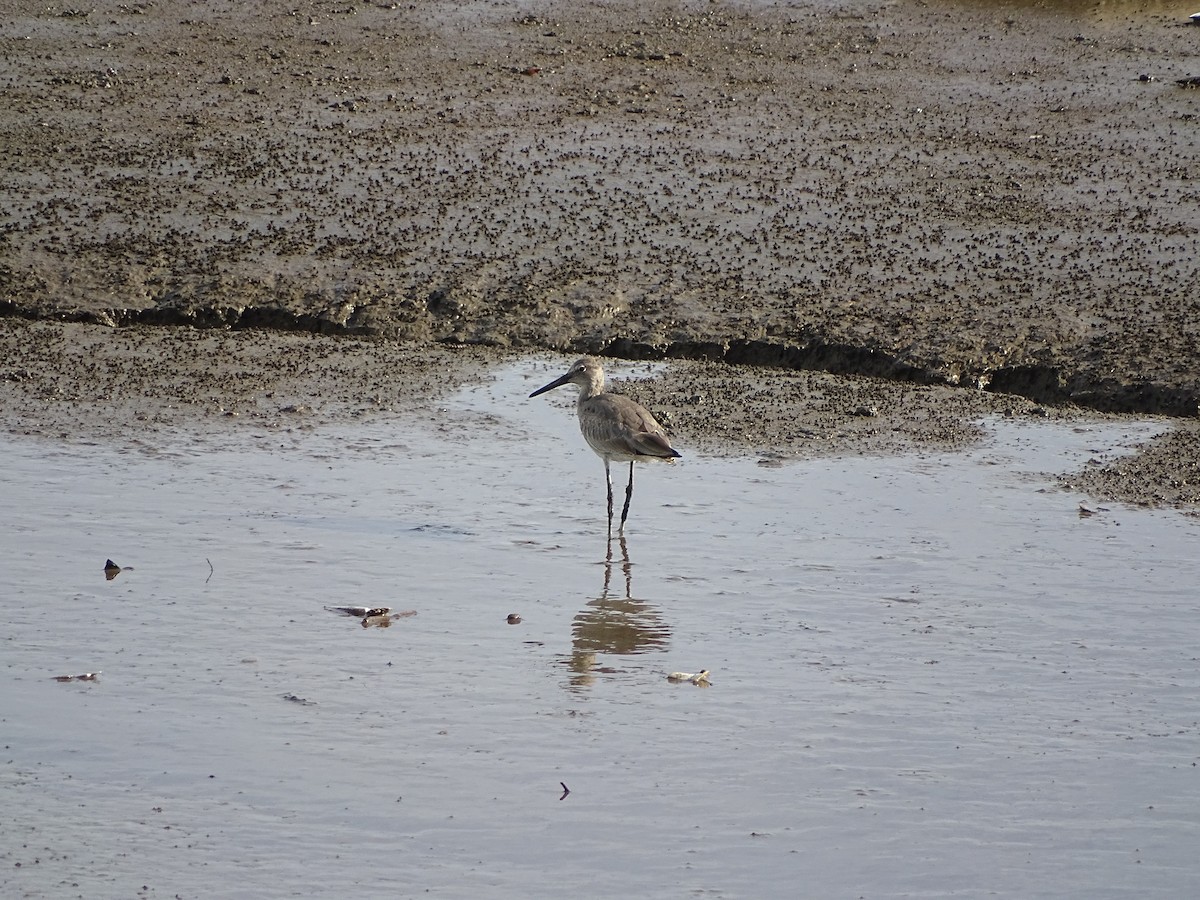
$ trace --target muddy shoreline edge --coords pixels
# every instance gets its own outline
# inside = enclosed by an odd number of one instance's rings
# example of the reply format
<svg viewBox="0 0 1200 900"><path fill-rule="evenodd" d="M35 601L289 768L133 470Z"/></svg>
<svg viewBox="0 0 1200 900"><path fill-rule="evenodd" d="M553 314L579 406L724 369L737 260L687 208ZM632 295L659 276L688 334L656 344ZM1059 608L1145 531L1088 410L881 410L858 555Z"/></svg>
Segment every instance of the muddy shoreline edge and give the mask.
<svg viewBox="0 0 1200 900"><path fill-rule="evenodd" d="M454 391L487 378L495 365L524 365L530 369L530 386L570 358L476 346L404 342L290 332L141 326L126 328L6 319L0 327L0 428L16 435L69 442L105 442L149 452L181 442L198 450L251 436L300 433L364 422L394 422L399 434L411 422L452 432L500 427L496 423L459 419L440 402ZM897 382L879 378L677 359L663 373L620 378L614 387L651 407L690 455L752 455L768 466L816 456L948 451L973 445L986 434L977 423L990 417L1059 422L1077 427L1131 417L1036 403L1025 398L965 388ZM1061 474L1062 485L1097 499L1200 513L1200 422L1155 416L1164 432L1130 457L1102 450L1082 471ZM522 396L502 415L518 415Z"/></svg>
<svg viewBox="0 0 1200 900"><path fill-rule="evenodd" d="M628 337L600 340L579 337L560 347L514 341L502 333L466 341L444 330L432 342L451 346L469 344L530 353L547 352L647 361L688 360L871 377L923 385L960 386L1021 397L1039 404L1071 405L1100 412L1159 415L1191 419L1200 413L1200 392L1196 388L1094 374L1065 362L1058 364L1025 364L973 371L951 358L902 359L878 347L850 345L815 334L802 343L776 343L768 340L682 341L654 346ZM0 317L91 324L115 328L146 326L231 329L269 329L333 336L384 337L375 328L269 305L238 308L212 306L181 309L167 305L145 309L61 310L43 307L21 307L11 301L0 301ZM400 342L418 340L411 335L393 333L386 337Z"/></svg>

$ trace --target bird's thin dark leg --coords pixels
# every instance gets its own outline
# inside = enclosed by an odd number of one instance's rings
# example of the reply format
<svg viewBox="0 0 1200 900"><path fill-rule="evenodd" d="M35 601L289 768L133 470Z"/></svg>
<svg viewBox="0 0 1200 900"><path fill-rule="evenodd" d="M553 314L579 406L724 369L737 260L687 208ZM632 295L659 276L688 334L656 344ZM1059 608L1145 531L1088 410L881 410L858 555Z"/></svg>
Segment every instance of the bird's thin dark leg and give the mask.
<svg viewBox="0 0 1200 900"><path fill-rule="evenodd" d="M622 553L622 567L625 578L626 594L626 599L632 599L631 594L631 568L632 564L629 558L628 549L625 537L622 532L619 536L619 541ZM606 577L611 568L610 566L606 568Z"/></svg>
<svg viewBox="0 0 1200 900"><path fill-rule="evenodd" d="M613 508L613 496L610 472L609 463L608 459L605 459L605 468L607 491L608 534L608 538L611 543L612 530Z"/></svg>
<svg viewBox="0 0 1200 900"><path fill-rule="evenodd" d="M625 500L620 522L619 533L623 533L624 526L628 515L633 490L634 472L634 464L631 460L630 467L629 480L627 486Z"/></svg>

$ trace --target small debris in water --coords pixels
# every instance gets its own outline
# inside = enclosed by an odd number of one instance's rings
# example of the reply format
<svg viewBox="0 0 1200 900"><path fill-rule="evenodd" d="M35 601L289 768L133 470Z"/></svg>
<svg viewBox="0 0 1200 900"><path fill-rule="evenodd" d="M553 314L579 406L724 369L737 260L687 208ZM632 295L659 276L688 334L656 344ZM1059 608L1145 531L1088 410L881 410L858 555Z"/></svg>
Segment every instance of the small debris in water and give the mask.
<svg viewBox="0 0 1200 900"><path fill-rule="evenodd" d="M325 610L349 617L359 618L363 628L372 627L389 627L394 621L417 615L417 610L410 610L392 613L390 607L340 606L325 606Z"/></svg>
<svg viewBox="0 0 1200 900"><path fill-rule="evenodd" d="M560 781L560 784L563 789L563 792L559 799L561 800L566 798L570 794L570 790L565 784L565 783Z"/></svg>
<svg viewBox="0 0 1200 900"><path fill-rule="evenodd" d="M309 706L316 705L316 701L312 701L298 696L292 693L282 694L283 699L303 705Z"/></svg>
<svg viewBox="0 0 1200 900"><path fill-rule="evenodd" d="M417 610L408 610L388 615L385 608L384 611L377 614L377 610L369 611L368 615L364 616L361 622L362 628L375 627L379 627L383 628L390 627L395 621L417 615Z"/></svg>
<svg viewBox="0 0 1200 900"><path fill-rule="evenodd" d="M122 571L122 568L111 559L107 559L104 568L106 580L111 581Z"/></svg>
<svg viewBox="0 0 1200 900"><path fill-rule="evenodd" d="M514 625L520 624L522 621L522 617L518 614L512 613L508 615L506 620L507 624Z"/></svg>
<svg viewBox="0 0 1200 900"><path fill-rule="evenodd" d="M705 669L698 673L673 672L667 676L667 680L672 683L679 683L688 682L697 686L710 686L709 676L710 674L709 670Z"/></svg>
<svg viewBox="0 0 1200 900"><path fill-rule="evenodd" d="M390 614L391 608L385 607L345 606L337 607L325 606L326 610L350 617L361 618L373 616L380 616Z"/></svg>
<svg viewBox="0 0 1200 900"><path fill-rule="evenodd" d="M54 676L53 679L58 682L87 681L96 681L102 673L98 671L74 675L64 675Z"/></svg>

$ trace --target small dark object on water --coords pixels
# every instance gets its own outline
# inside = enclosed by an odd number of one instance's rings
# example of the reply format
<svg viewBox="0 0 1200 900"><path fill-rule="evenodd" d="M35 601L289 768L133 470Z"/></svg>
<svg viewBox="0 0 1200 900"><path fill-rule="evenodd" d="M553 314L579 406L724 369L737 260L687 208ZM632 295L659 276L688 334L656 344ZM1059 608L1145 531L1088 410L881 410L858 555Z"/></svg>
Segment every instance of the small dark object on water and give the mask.
<svg viewBox="0 0 1200 900"><path fill-rule="evenodd" d="M388 614L387 608L381 608L381 610L373 610L361 619L362 628L375 627L388 628L397 620L417 615L417 610L409 610L392 614Z"/></svg>
<svg viewBox="0 0 1200 900"><path fill-rule="evenodd" d="M317 705L316 702L298 696L292 693L282 694L283 699L303 705Z"/></svg>
<svg viewBox="0 0 1200 900"><path fill-rule="evenodd" d="M514 625L522 623L522 618L519 614L513 613L508 615L506 620L507 624Z"/></svg>
<svg viewBox="0 0 1200 900"><path fill-rule="evenodd" d="M1179 79L1175 82L1180 86L1188 88L1193 88L1200 87L1200 76L1194 76L1189 78Z"/></svg>
<svg viewBox="0 0 1200 900"><path fill-rule="evenodd" d="M389 627L394 621L417 615L417 610L408 610L393 614L390 607L341 606L335 607L326 605L325 610L349 617L359 618L363 628L373 627Z"/></svg>
<svg viewBox="0 0 1200 900"><path fill-rule="evenodd" d="M1096 513L1092 510L1087 508L1080 503L1078 511L1079 518L1084 518L1093 516Z"/></svg>
<svg viewBox="0 0 1200 900"><path fill-rule="evenodd" d="M105 578L110 581L114 579L123 569L112 560L107 558L104 568Z"/></svg>
<svg viewBox="0 0 1200 900"><path fill-rule="evenodd" d="M101 672L97 671L75 675L66 675L54 676L53 680L60 682L85 681L96 681Z"/></svg>
<svg viewBox="0 0 1200 900"><path fill-rule="evenodd" d="M563 789L563 792L559 799L560 801L568 796L570 792L569 788L565 784L565 783L560 781L560 784Z"/></svg>
<svg viewBox="0 0 1200 900"><path fill-rule="evenodd" d="M359 618L386 615L391 612L389 607L377 607L373 608L362 606L355 606L333 607L328 606L324 607L327 611L335 612L345 616Z"/></svg>

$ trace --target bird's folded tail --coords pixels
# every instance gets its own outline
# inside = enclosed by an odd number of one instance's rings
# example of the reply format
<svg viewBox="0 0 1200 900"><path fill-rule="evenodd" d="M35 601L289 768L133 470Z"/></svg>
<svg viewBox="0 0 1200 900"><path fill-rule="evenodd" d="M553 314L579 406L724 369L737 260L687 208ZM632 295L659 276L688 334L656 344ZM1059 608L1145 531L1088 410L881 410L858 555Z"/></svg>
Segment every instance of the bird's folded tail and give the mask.
<svg viewBox="0 0 1200 900"><path fill-rule="evenodd" d="M662 434L653 432L638 432L631 441L637 453L662 459L668 460L681 457L680 453L676 451Z"/></svg>

